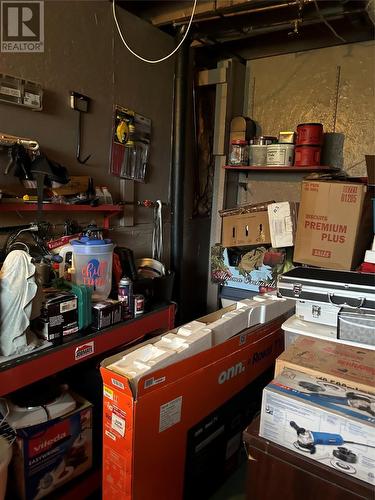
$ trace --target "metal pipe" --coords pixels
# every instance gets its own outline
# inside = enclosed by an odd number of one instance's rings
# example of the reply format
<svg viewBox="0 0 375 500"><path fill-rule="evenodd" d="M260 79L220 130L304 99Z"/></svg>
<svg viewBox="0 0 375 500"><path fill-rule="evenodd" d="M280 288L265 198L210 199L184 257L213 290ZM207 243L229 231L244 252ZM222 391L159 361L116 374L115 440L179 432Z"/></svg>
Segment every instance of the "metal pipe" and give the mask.
<svg viewBox="0 0 375 500"><path fill-rule="evenodd" d="M175 281L173 298L178 304L181 294L181 274L183 255L184 204L185 144L187 86L189 57L189 51L190 41L185 41L178 52L175 60L174 93L173 130L172 154L171 185L171 267L175 274ZM181 37L186 27L181 27L177 36Z"/></svg>
<svg viewBox="0 0 375 500"><path fill-rule="evenodd" d="M228 18L243 15L256 13L263 12L267 12L272 10L276 10L282 8L292 7L301 5L300 0L283 3L273 4L261 7L257 7L248 9L244 9L233 11L228 11L228 9L217 9L213 10L212 16L201 17L197 13L194 18L194 23L206 22L218 19ZM178 21L173 21L173 26L178 26L186 24L189 18L185 18ZM308 4L313 2L313 0L304 0L302 5ZM161 25L156 24L154 25L160 27Z"/></svg>

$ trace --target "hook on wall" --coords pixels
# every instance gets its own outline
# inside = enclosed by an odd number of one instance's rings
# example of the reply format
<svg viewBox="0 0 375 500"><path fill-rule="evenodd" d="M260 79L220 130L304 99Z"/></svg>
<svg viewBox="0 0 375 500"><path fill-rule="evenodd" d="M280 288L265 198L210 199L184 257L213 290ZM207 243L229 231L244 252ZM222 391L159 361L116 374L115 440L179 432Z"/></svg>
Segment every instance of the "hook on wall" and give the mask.
<svg viewBox="0 0 375 500"><path fill-rule="evenodd" d="M90 99L89 97L83 95L73 91L70 91L70 105L71 109L76 110L78 113L77 139L76 160L81 164L85 164L90 159L91 155L89 155L83 159L81 159L81 148L82 126L82 113L88 112L88 110Z"/></svg>

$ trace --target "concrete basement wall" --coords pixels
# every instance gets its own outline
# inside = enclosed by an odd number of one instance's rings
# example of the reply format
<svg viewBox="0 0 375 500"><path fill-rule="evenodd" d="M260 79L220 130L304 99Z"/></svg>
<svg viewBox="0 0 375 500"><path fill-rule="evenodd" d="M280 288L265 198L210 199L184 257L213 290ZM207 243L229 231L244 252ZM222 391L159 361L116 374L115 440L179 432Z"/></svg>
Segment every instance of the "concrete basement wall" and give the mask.
<svg viewBox="0 0 375 500"><path fill-rule="evenodd" d="M146 64L133 57L122 44L113 24L110 1L101 0L97 1L61 1L45 2L45 53L35 54L16 54L0 53L0 72L32 80L41 84L45 92L43 112L35 112L8 104L0 103L0 132L34 138L38 140L43 151L51 158L65 165L71 174L91 175L98 185L107 185L115 200L119 200L119 179L108 174L113 105L118 104L132 109L152 119L152 141L150 173L147 184L136 184L135 199L160 199L168 203L169 194L171 121L173 101L173 79L174 63L173 59L157 65ZM140 19L118 8L118 17L126 38L132 47L141 54L150 58L157 58L169 52L174 45L173 39ZM111 235L119 244L131 246L139 256L150 256L152 225L152 210L136 209L136 227L116 229ZM89 96L92 100L91 112L83 116L83 132L82 155L92 154L87 165L81 165L75 160L77 113L69 108L69 90L74 90ZM15 177L3 175L7 157L6 153L0 152L0 187L15 181ZM19 216L0 213L0 225L23 222ZM165 228L166 237L169 241L169 227ZM77 219L86 221L81 214ZM114 225L118 224L118 219L114 219Z"/></svg>
<svg viewBox="0 0 375 500"><path fill-rule="evenodd" d="M370 41L320 49L247 61L247 83L244 113L256 121L261 134L278 136L279 130L295 130L298 123L309 122L323 122L325 132L337 133L327 152L332 164L343 168L351 175L366 175L364 154L375 154L375 43ZM248 177L247 191L239 187L239 203L272 200L299 200L299 181L305 174L250 173ZM340 84L338 88L337 113L335 125L337 66L341 66Z"/></svg>

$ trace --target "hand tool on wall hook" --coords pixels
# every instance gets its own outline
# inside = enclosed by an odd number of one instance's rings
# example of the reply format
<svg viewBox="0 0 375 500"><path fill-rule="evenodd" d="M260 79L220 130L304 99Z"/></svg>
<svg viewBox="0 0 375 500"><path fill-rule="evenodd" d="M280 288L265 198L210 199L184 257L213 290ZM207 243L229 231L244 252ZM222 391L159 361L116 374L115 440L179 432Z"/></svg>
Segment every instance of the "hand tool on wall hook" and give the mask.
<svg viewBox="0 0 375 500"><path fill-rule="evenodd" d="M83 159L81 159L81 146L82 124L82 113L88 112L89 102L90 102L90 98L86 96L73 91L70 91L70 105L71 109L78 111L78 119L77 140L76 159L80 164L84 164L90 159L91 155L89 155Z"/></svg>

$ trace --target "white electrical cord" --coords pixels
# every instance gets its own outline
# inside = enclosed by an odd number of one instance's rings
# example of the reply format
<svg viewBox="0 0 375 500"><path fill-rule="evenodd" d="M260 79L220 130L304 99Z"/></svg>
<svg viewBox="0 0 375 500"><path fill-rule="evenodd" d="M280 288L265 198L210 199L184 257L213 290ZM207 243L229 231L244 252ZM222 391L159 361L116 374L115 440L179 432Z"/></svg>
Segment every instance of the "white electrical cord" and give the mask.
<svg viewBox="0 0 375 500"><path fill-rule="evenodd" d="M163 233L162 210L162 202L159 200L156 201L156 206L154 209L154 224L152 240L152 257L160 262L162 262L163 257Z"/></svg>
<svg viewBox="0 0 375 500"><path fill-rule="evenodd" d="M136 57L142 61L151 64L156 64L165 61L176 53L184 42L189 32L194 16L197 4L197 0L194 0L193 8L191 15L185 34L181 40L172 52L165 56L159 59L147 59L139 55L132 50L125 40L118 22L116 14L116 9L115 0L112 0L112 10L114 21L116 25L119 35L123 43L128 50L130 52Z"/></svg>

